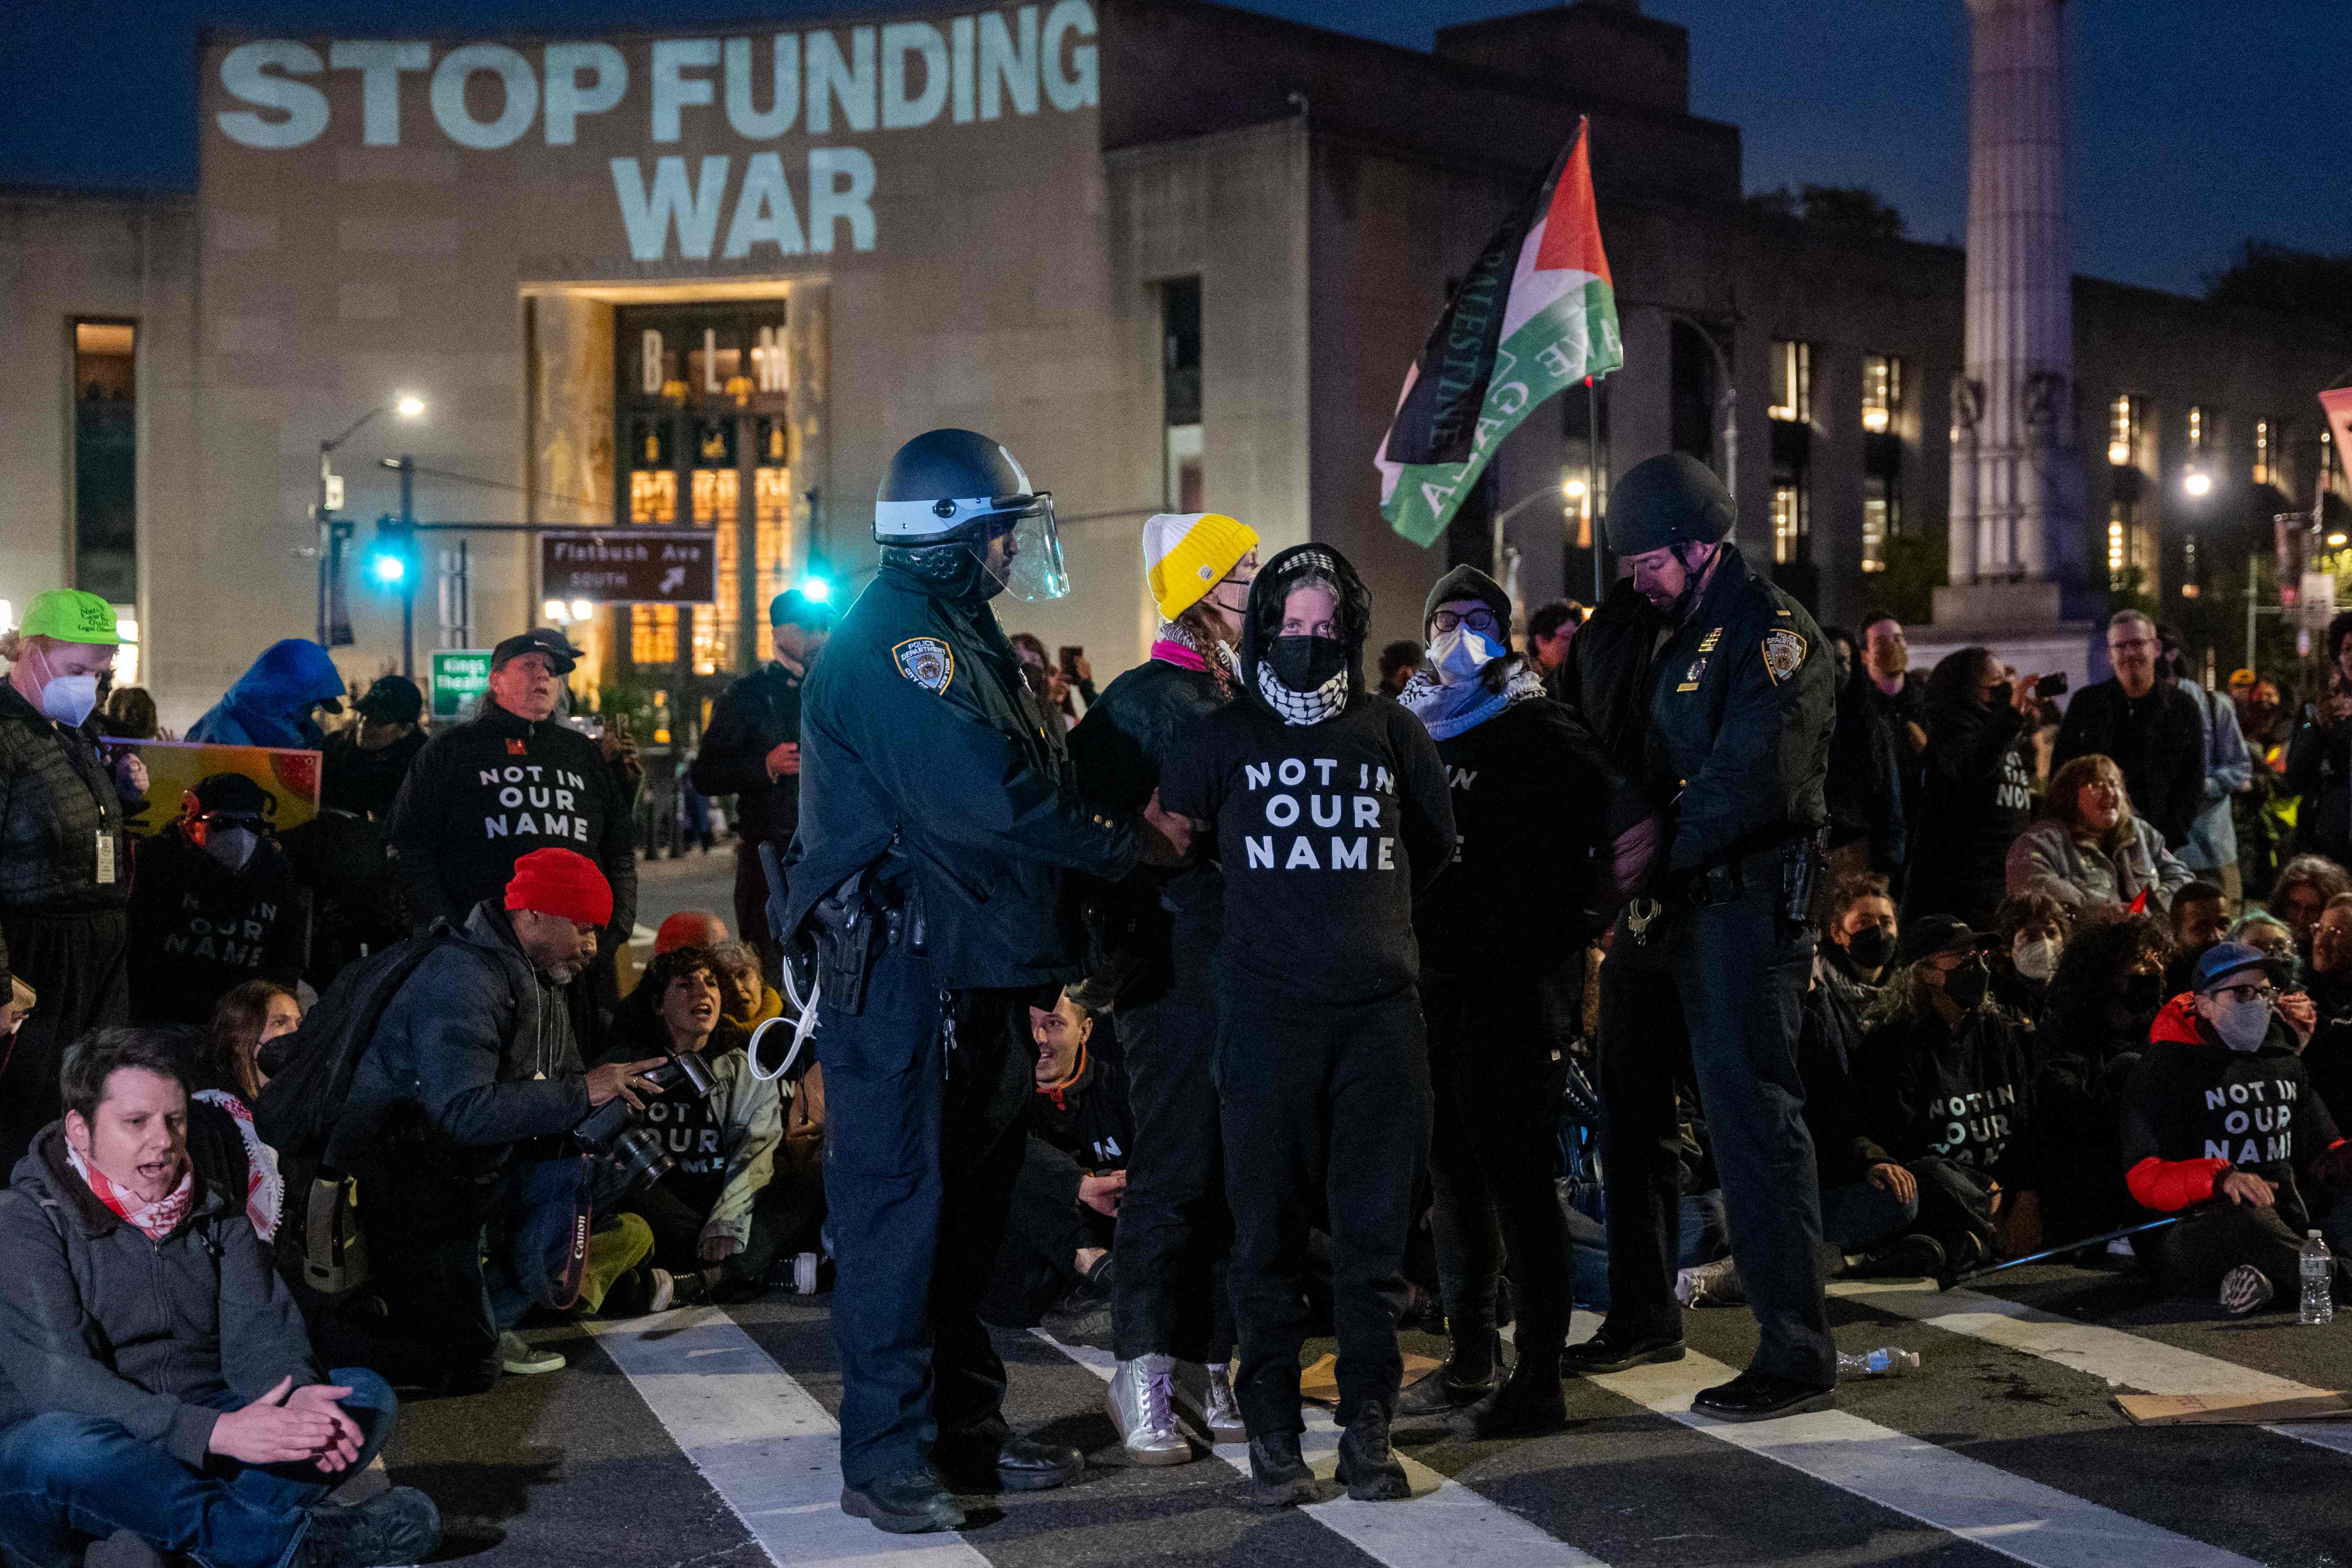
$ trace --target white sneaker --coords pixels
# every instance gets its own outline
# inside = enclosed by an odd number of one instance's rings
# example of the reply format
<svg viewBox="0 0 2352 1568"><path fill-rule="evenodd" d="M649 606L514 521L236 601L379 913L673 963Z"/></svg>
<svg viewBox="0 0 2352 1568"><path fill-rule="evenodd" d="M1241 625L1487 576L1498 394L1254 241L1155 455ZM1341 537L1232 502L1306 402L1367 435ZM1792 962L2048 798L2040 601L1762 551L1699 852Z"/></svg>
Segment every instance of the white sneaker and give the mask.
<svg viewBox="0 0 2352 1568"><path fill-rule="evenodd" d="M1219 1443L1242 1443L1247 1440L1246 1427L1233 1388L1229 1364L1221 1363L1211 1366L1208 1372L1207 1407L1202 1418L1213 1440Z"/></svg>
<svg viewBox="0 0 2352 1568"><path fill-rule="evenodd" d="M652 1289L647 1308L648 1314L667 1311L676 1302L676 1284L674 1276L668 1271L658 1268L650 1269Z"/></svg>
<svg viewBox="0 0 2352 1568"><path fill-rule="evenodd" d="M2252 1312L2272 1300L2274 1289L2263 1272L2250 1263L2233 1268L2221 1281L2219 1293L2219 1304L2233 1316L2241 1316Z"/></svg>
<svg viewBox="0 0 2352 1568"><path fill-rule="evenodd" d="M1118 1363L1106 1392L1106 1408L1120 1434L1123 1448L1131 1461L1141 1466L1172 1466L1189 1462L1196 1457L1191 1444L1177 1426L1173 1406L1173 1358L1157 1353Z"/></svg>
<svg viewBox="0 0 2352 1568"><path fill-rule="evenodd" d="M1714 1262L1678 1270L1675 1289L1676 1300L1686 1309L1709 1305L1738 1305L1746 1302L1744 1285L1738 1275L1735 1260L1727 1257Z"/></svg>

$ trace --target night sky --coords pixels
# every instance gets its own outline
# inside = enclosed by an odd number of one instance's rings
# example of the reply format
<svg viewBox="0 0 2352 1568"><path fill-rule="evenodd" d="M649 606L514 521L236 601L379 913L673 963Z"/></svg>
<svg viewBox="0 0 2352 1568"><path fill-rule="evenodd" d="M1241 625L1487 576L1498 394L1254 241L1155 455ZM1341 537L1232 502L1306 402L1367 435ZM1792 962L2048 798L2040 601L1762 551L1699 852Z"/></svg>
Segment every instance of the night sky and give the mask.
<svg viewBox="0 0 2352 1568"><path fill-rule="evenodd" d="M2352 6L2342 0L2072 0L2068 12L2075 268L2092 275L2191 293L2249 237L2334 253L2352 252L2352 182L2343 130L2352 87ZM325 0L238 5L188 0L83 0L29 25L20 6L0 68L0 179L25 185L194 187L196 153L195 32L200 26L384 37L698 25L751 16L772 20L846 8L794 0ZM1806 183L1872 186L1905 214L1914 238L1959 238L1966 216L1966 19L1963 0L1646 0L1645 11L1688 26L1692 35L1694 112L1742 126L1748 190ZM1248 0L1252 9L1427 48L1433 26L1528 9L1528 0Z"/></svg>

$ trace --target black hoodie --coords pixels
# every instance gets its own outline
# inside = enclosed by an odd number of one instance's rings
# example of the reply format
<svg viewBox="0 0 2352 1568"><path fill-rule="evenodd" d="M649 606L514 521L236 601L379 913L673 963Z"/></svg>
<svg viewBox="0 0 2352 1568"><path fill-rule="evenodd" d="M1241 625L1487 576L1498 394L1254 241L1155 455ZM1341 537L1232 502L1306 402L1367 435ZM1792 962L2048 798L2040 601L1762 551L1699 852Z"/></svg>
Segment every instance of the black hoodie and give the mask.
<svg viewBox="0 0 2352 1568"><path fill-rule="evenodd" d="M220 997L244 981L261 977L291 989L301 976L307 919L286 851L273 837L263 837L242 869L231 870L193 844L176 822L139 844L130 910L129 973L131 1019L140 1022L207 1024Z"/></svg>
<svg viewBox="0 0 2352 1568"><path fill-rule="evenodd" d="M1242 989L1341 1005L1375 1001L1404 991L1418 979L1419 957L1412 924L1412 898L1448 863L1455 837L1444 767L1423 722L1396 704L1367 701L1360 666L1370 601L1352 566L1328 546L1307 544L1277 554L1252 585L1243 650L1244 699L1202 719L1188 748L1162 772L1160 795L1166 810L1211 824L1224 875L1224 940L1219 950L1221 977ZM1277 630L1287 589L1307 565L1328 573L1340 587L1339 625L1348 653L1348 700L1339 715L1313 724L1286 724L1257 690L1258 667Z"/></svg>

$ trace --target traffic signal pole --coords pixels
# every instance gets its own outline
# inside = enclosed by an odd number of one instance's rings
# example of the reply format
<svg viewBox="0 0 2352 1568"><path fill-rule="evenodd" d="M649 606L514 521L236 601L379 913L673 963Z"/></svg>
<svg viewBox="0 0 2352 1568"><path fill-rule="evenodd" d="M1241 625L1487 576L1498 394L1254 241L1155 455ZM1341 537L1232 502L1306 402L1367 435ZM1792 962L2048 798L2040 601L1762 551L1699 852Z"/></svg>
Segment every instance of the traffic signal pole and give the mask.
<svg viewBox="0 0 2352 1568"><path fill-rule="evenodd" d="M414 679L414 604L418 563L413 559L405 559L402 580L402 675ZM414 459L404 454L396 460L400 487L400 510L402 538L406 557L415 555L413 500Z"/></svg>

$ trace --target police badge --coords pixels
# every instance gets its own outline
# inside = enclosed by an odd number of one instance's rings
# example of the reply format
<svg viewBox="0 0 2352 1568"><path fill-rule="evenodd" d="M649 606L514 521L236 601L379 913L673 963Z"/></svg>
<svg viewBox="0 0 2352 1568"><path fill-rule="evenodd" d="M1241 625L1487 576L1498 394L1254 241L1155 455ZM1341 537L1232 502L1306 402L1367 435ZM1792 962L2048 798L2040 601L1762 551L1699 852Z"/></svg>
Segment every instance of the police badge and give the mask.
<svg viewBox="0 0 2352 1568"><path fill-rule="evenodd" d="M1785 629L1777 629L1766 634L1761 642L1762 656L1767 673L1776 685L1796 674L1809 652L1807 641L1798 633Z"/></svg>
<svg viewBox="0 0 2352 1568"><path fill-rule="evenodd" d="M954 670L953 652L941 639L923 637L909 639L895 646L892 651L894 659L901 674L914 683L935 694L943 693L952 680Z"/></svg>

